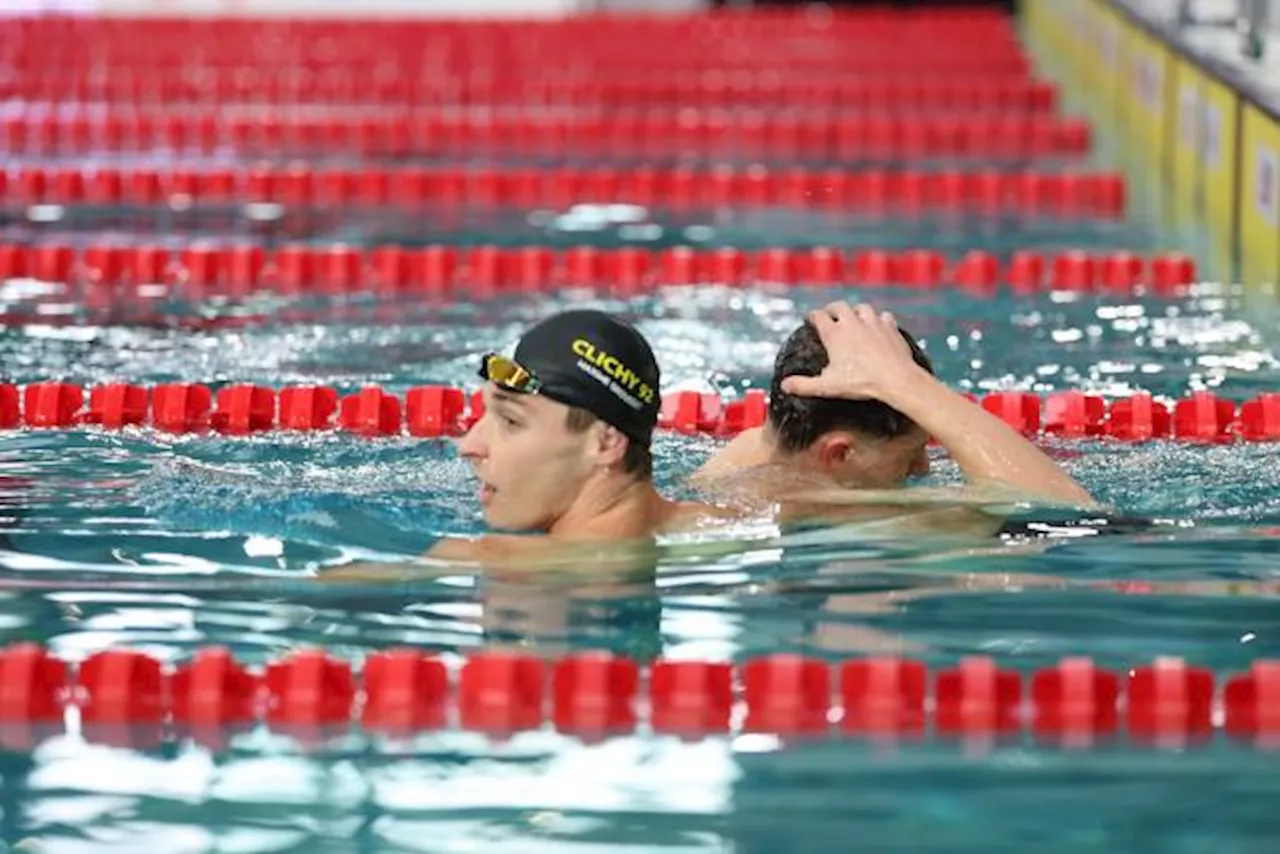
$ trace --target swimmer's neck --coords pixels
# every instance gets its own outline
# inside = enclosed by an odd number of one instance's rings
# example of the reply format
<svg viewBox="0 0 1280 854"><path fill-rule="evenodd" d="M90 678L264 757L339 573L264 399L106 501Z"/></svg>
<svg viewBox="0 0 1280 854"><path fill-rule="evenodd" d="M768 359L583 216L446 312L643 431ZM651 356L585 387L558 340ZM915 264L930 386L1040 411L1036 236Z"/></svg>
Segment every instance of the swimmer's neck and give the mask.
<svg viewBox="0 0 1280 854"><path fill-rule="evenodd" d="M550 536L560 538L608 537L625 538L650 536L669 518L675 505L658 494L650 480L614 472L607 472L587 482L564 513L554 520L546 532Z"/></svg>
<svg viewBox="0 0 1280 854"><path fill-rule="evenodd" d="M783 467L794 473L816 477L830 477L828 473L806 451L794 452L782 448L774 431L768 424L742 432L723 448L696 473L693 482L707 484L722 478L735 476L744 472Z"/></svg>

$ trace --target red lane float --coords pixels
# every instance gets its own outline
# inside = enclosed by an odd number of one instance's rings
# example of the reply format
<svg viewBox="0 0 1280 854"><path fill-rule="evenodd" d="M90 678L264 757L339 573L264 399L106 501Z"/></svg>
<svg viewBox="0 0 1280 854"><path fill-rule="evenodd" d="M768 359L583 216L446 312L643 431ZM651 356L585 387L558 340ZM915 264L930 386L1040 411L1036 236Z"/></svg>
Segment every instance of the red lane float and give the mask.
<svg viewBox="0 0 1280 854"><path fill-rule="evenodd" d="M936 288L948 285L985 294L1005 283L1016 295L1060 289L1115 295L1115 288L1100 289L1093 275L1063 274L1062 268L1108 264L1114 255L1071 250L1048 256L1026 250L1016 252L1004 266L993 254L974 249L954 261L932 249L883 250L824 247L744 249L677 246L662 249L574 247L565 248L480 246L465 248L443 245L413 248L386 245L362 251L346 245L285 244L268 251L259 245L199 243L171 251L151 246L106 246L95 243L79 251L65 244L0 245L0 279L24 278L110 289L122 286L164 284L204 290L274 289L291 293L340 293L364 291L442 296L452 292L479 299L506 292L541 292L567 287L604 287L625 295L663 286L709 284L744 285L753 283L781 285ZM1144 270L1127 281L1128 292L1176 296L1198 280L1195 260L1176 251L1141 259L1121 251L1129 270L1140 264ZM1048 266L1058 271L1052 278L1043 274Z"/></svg>
<svg viewBox="0 0 1280 854"><path fill-rule="evenodd" d="M651 44L645 45L646 54L595 44L562 45L557 50L571 49L576 67L607 72L632 72L644 69L644 59L658 69L670 72L723 72L763 70L785 63L792 72L863 72L867 73L956 72L1024 77L1031 69L1015 41L981 45L961 45L959 50L931 41L927 51L905 57L901 46L895 51L855 44L846 56L818 56L784 50L787 43L776 38L761 46L764 56L718 56L708 50L712 44L699 44L702 54L679 55L679 40L670 52L654 57ZM210 57L150 55L136 52L130 56L103 45L99 67L89 63L91 58L65 50L66 44L57 44L28 61L21 57L5 64L20 74L36 72L71 79L92 68L125 73L172 73L195 68L232 77L238 72L268 70L279 65L288 70L319 70L322 63L294 60L274 45L278 52L269 58L240 55L217 61ZM421 70L424 58L420 49L409 56L382 55L387 69L402 74ZM502 59L523 70L533 63L566 59L546 52L514 51ZM332 65L369 75L376 67L375 57L339 55ZM563 75L563 68L550 71L554 75ZM463 58L455 55L454 63Z"/></svg>
<svg viewBox="0 0 1280 854"><path fill-rule="evenodd" d="M429 157L519 156L602 159L684 156L710 158L802 158L833 161L971 157L1009 159L1080 156L1090 153L1093 137L1087 120L1034 112L949 115L929 113L839 113L817 110L789 115L773 109L627 115L552 112L534 119L500 112L483 120L468 113L446 115L400 112L359 119L341 115L305 119L255 113L229 120L220 113L179 113L157 116L143 112L115 113L91 120L70 117L65 125L41 118L34 127L18 116L0 122L1 141L20 157L151 151L211 154L232 151L243 157L318 157L323 155ZM1055 187L1029 183L1021 191L1051 201ZM68 174L66 190L78 179Z"/></svg>
<svg viewBox="0 0 1280 854"><path fill-rule="evenodd" d="M0 185L0 203L21 207L38 204L191 210L254 203L280 204L290 211L342 207L371 207L404 210L452 208L491 209L542 207L564 208L577 203L621 203L680 210L706 210L722 208L781 207L909 217L951 213L1110 220L1124 217L1127 190L1123 176L1112 172L1075 172L1057 173L895 169L825 170L802 168L771 169L758 165L742 168L570 168L534 169L447 167L316 169L297 164L279 168L197 170L184 167L121 169L105 166L82 172L78 167L21 166L8 190ZM1116 254L1102 267L1101 280L1108 289L1122 289L1141 279L1145 270L1142 258ZM124 263L104 249L95 264L103 268ZM1027 192L1028 181L1053 192Z"/></svg>
<svg viewBox="0 0 1280 854"><path fill-rule="evenodd" d="M901 115L929 111L961 115L974 112L1051 115L1059 108L1059 94L1054 84L1016 73L869 70L815 73L792 69L740 70L730 73L693 74L652 67L642 70L601 70L587 77L559 74L549 65L530 75L490 78L433 69L429 74L391 75L358 67L339 75L270 66L251 75L207 67L201 74L158 73L145 80L130 70L113 76L90 71L30 70L0 84L0 93L18 101L62 105L109 105L114 112L100 118L88 109L72 110L69 115L42 114L33 107L8 117L8 141L22 151L28 140L48 152L53 144L75 146L94 138L100 141L147 140L159 135L164 126L183 123L178 108L220 106L229 120L238 120L253 108L313 105L330 115L367 113L370 106L403 111L470 106L529 111L536 109L589 109L603 111L700 109L704 110L783 109L794 111L839 110ZM132 117L136 110L153 119Z"/></svg>
<svg viewBox="0 0 1280 854"><path fill-rule="evenodd" d="M821 31L801 24L779 25L776 32L739 30L718 35L685 29L688 15L660 26L633 16L612 26L542 26L531 20L516 28L497 26L490 30L434 29L408 19L374 37L369 31L332 32L319 38L307 38L305 26L248 29L212 42L209 31L186 30L181 36L148 38L147 33L165 30L144 19L129 19L139 27L131 42L115 34L48 28L31 21L5 27L18 44L6 52L4 66L17 79L35 73L75 80L95 68L108 74L161 75L193 71L234 76L274 69L317 72L333 69L364 73L357 83L373 78L372 72L384 67L390 76L416 76L432 68L452 77L465 69L468 60L529 75L567 76L571 72L633 72L647 69L684 73L752 71L782 67L793 72L959 72L1026 76L1031 64L1010 28L979 30L909 20L881 22L879 26L844 26ZM664 51L655 57L652 45L661 42ZM154 46L153 52L142 50L139 43Z"/></svg>
<svg viewBox="0 0 1280 854"><path fill-rule="evenodd" d="M403 736L454 727L501 738L546 727L590 741L644 731L692 739L752 731L808 738L836 733L899 740L924 737L992 739L1030 733L1040 741L1078 747L1124 735L1133 744L1180 746L1204 742L1216 732L1270 746L1280 734L1280 661L1254 661L1246 672L1223 676L1176 659L1159 659L1121 675L1095 666L1088 658L1072 657L1026 674L983 656L967 657L931 673L922 662L885 656L833 662L791 654L762 655L737 663L656 659L648 665L598 650L548 660L528 653L483 650L470 653L457 669L423 650L405 647L371 653L360 669L319 649L301 650L253 671L221 647L202 648L189 660L171 666L131 649L100 652L73 666L54 657L39 645L26 643L0 649L0 723L36 723L57 731L68 708L77 708L90 741L98 738L91 726L172 726L177 733L222 744L221 729L264 722L270 729L302 735L347 732L355 724L369 732Z"/></svg>
<svg viewBox="0 0 1280 854"><path fill-rule="evenodd" d="M747 67L769 62L773 57L743 53L743 47L771 48L779 58L803 57L819 66L854 61L859 57L807 56L814 46L860 47L874 57L895 55L922 68L934 57L1021 56L1022 50L1010 20L967 21L927 11L931 14L892 14L871 18L841 12L820 28L802 18L735 12L732 24L718 15L679 16L611 15L554 20L436 21L407 17L385 20L351 20L344 29L305 19L222 19L191 27L192 20L179 18L124 18L112 23L102 19L17 17L6 24L18 46L6 53L8 63L18 68L57 67L56 60L66 59L68 68L92 67L92 59L143 69L276 65L323 68L325 59L354 68L432 56L451 50L486 48L498 54L493 60L545 59L566 48L579 58L599 60L646 56L661 68L695 60ZM934 50L919 56L882 40L891 35L908 42L927 41ZM651 39L657 35L670 50L654 58ZM421 36L446 37L427 54ZM137 40L159 35L152 52ZM34 37L43 40L38 51L27 46ZM137 29L125 33L118 25L127 23ZM99 55L76 52L96 46ZM316 49L315 39L324 41L324 49Z"/></svg>
<svg viewBox="0 0 1280 854"><path fill-rule="evenodd" d="M326 386L289 387L278 390L250 385L227 385L214 392L206 385L177 383L146 386L124 383L107 383L90 388L87 395L78 385L47 381L19 387L0 383L0 428L64 428L93 425L108 429L145 425L172 432L216 432L233 436L268 430L321 431L336 429L364 436L444 437L460 435L484 413L478 390L469 396L461 389L438 386L411 387L402 398L372 384L346 395ZM1074 390L1043 395L1020 392L992 392L975 399L984 409L1027 436L1100 437L1136 442L1163 439L1202 444L1280 441L1280 393L1263 393L1241 403L1200 390L1168 402L1143 392L1112 400ZM684 391L662 396L658 429L686 435L730 436L765 423L769 403L763 389L748 389L741 397L727 399L715 394Z"/></svg>

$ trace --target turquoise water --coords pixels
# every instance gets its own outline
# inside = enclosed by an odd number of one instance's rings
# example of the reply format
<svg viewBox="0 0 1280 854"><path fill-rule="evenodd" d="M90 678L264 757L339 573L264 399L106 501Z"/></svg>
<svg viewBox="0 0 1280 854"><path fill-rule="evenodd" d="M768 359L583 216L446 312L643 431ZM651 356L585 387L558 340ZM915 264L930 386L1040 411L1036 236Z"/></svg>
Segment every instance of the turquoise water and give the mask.
<svg viewBox="0 0 1280 854"><path fill-rule="evenodd" d="M1115 512L1150 524L1078 526L1059 536L1014 542L933 542L842 534L823 544L745 540L719 556L670 557L650 584L591 571L398 579L393 583L322 583L323 570L356 561L405 562L440 536L482 530L474 482L448 442L284 433L237 438L80 430L0 432L0 643L37 640L68 661L124 646L173 662L215 643L258 665L315 644L357 664L376 650L412 643L458 664L464 654L498 642L548 656L597 647L640 658L735 660L785 650L837 660L869 653L908 653L938 669L979 653L1024 673L1081 654L1118 673L1170 654L1213 669L1219 678L1279 654L1280 471L1274 446L1046 440L1045 447ZM1183 749L1111 745L1072 752L1017 738L991 744L937 740L887 747L834 736L805 742L740 732L688 742L647 732L592 745L545 730L498 741L454 730L394 741L353 731L315 742L257 728L216 748L180 735L135 751L89 739L73 730L26 749L21 726L0 728L0 849L30 852L736 851L1113 852L1272 854L1280 783L1275 751L1221 741ZM410 298L111 294L14 281L0 284L0 373L5 381L328 383L347 393L373 381L398 394L420 383L473 384L476 358L548 311L586 301L632 317L657 346L667 392L693 388L734 394L765 384L776 346L809 310L835 297L868 299L890 310L923 342L944 380L960 390L1088 390L1114 397L1140 389L1174 397L1201 387L1238 400L1280 388L1276 312L1228 285L1203 283L1182 299L1056 293L978 297L950 290L673 287L622 302L586 292L443 304ZM1155 251L1179 245L1149 217L1112 224L995 219L898 222L776 211L691 215L590 208L526 213L254 219L235 209L126 220L120 211L67 209L57 222L2 221L0 239L189 241L192 237L521 244L925 246L945 251L1083 248ZM662 434L656 443L658 485L674 494L717 442ZM927 483L958 483L958 469L939 453Z"/></svg>
<svg viewBox="0 0 1280 854"><path fill-rule="evenodd" d="M789 548L750 543L716 558L670 560L652 586L589 572L333 585L317 581L320 570L357 560L404 561L444 534L481 530L473 483L448 442L288 434L232 438L70 430L9 432L0 437L1 641L38 640L69 660L119 646L178 661L205 644L227 644L246 662L262 663L315 643L356 662L374 650L410 643L453 657L495 641L546 654L599 647L630 655L724 660L795 650L835 660L870 652L907 652L939 668L976 652L1025 672L1079 654L1120 672L1161 655L1177 655L1226 675L1280 651L1274 620L1280 589L1280 477L1272 445L1195 446L1179 443L1049 442L1051 452L1117 513L1157 521L1146 530L985 547L850 538ZM1280 787L1273 753L1223 742L1181 750L1115 746L1073 753L1018 740L988 745L935 741L888 750L850 739L794 743L746 733L687 742L643 733L592 746L544 730L496 743L474 733L445 732L396 743L354 733L314 745L261 729L234 737L221 752L177 736L156 749L132 751L67 735L0 757L0 834L20 851L242 851L835 850L858 838L871 851L1265 851L1275 836L1271 804ZM662 355L666 391L695 387L735 393L764 384L776 344L808 310L835 296L870 299L895 311L955 388L1090 389L1113 396L1140 388L1171 396L1201 386L1238 399L1278 387L1272 327L1260 326L1232 289L1208 285L1183 300L1054 294L977 299L953 291L671 288L631 301L595 301L637 320ZM154 325L29 324L0 331L0 358L14 382L56 377L85 384L108 379L331 384L346 392L372 381L398 393L417 383L471 383L476 355L550 309L591 295L435 306L361 298L309 302L275 296L167 304L170 320L248 316L247 324L194 331ZM662 435L656 447L659 485L675 493L716 440ZM58 302L11 281L8 308ZM940 456L929 482L957 482L956 468ZM1107 582L1153 581L1154 593L1128 595ZM307 322L278 320L305 306Z"/></svg>

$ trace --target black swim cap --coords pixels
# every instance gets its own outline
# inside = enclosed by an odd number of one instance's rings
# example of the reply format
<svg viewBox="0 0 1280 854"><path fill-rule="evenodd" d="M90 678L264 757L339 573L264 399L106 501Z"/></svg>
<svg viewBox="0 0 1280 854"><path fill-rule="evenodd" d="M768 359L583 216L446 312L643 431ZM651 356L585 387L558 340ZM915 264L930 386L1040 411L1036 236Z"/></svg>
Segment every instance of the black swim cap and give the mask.
<svg viewBox="0 0 1280 854"><path fill-rule="evenodd" d="M536 376L541 385L540 394L559 402L586 410L646 446L650 444L660 409L660 371L655 357L647 341L633 326L605 312L586 309L573 309L557 314L533 326L520 338L513 355L513 359Z"/></svg>

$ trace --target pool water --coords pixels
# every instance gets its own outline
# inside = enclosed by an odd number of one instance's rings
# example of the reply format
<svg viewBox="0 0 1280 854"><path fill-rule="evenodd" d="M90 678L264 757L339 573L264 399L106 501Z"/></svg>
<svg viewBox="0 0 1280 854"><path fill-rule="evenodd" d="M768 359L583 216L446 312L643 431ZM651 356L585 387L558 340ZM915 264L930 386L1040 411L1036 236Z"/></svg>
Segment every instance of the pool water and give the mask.
<svg viewBox="0 0 1280 854"><path fill-rule="evenodd" d="M1280 474L1271 445L1049 441L1046 446L1115 513L1157 522L1143 530L1041 540L1029 548L846 537L791 548L766 538L705 558L677 557L659 568L655 585L576 568L543 576L416 578L408 572L387 583L321 583L323 570L355 561L404 562L442 536L482 530L474 482L449 442L275 433L247 438L85 430L6 432L0 445L3 640L38 640L71 661L109 647L131 647L174 662L211 643L229 646L244 662L261 664L312 644L351 660L406 642L452 657L497 642L553 656L590 647L635 657L728 660L787 650L838 660L867 653L906 653L939 668L975 652L1025 672L1080 654L1118 672L1170 655L1228 674L1280 651L1274 620L1280 588ZM244 851L831 850L864 838L870 851L1269 851L1280 776L1268 751L1224 742L1175 750L1124 745L1069 752L1020 739L989 744L929 740L889 749L839 737L798 743L745 733L688 741L645 734L590 745L543 730L496 743L471 732L428 733L404 743L352 734L309 745L262 729L235 736L220 750L184 738L139 751L90 742L74 733L1 757L3 838L18 851ZM594 300L638 322L662 358L665 391L714 388L730 395L765 385L775 347L807 311L835 297L874 300L921 339L947 383L965 390L1081 388L1118 396L1138 388L1169 396L1202 387L1239 400L1278 386L1273 331L1256 325L1231 288L1205 284L1183 299L1004 293L984 299L949 290L673 287L630 300ZM306 323L277 320L301 300L277 296L170 304L168 318L252 317L241 325L183 329L160 326L33 323L0 331L0 357L17 383L52 377L85 384L108 379L331 384L344 393L372 381L397 394L418 383L473 384L475 357L544 313L591 294L428 306L367 297L308 301ZM656 447L659 486L675 493L718 440L661 434ZM927 483L957 483L957 469L939 454ZM8 283L11 307L37 300L30 283ZM1139 596L1122 581L1155 583Z"/></svg>
<svg viewBox="0 0 1280 854"><path fill-rule="evenodd" d="M449 441L278 433L241 437L89 429L0 432L0 642L37 641L71 662L110 648L132 648L173 663L215 643L255 666L316 645L357 665L375 651L411 643L457 665L465 654L496 644L550 657L599 648L635 658L724 661L794 651L835 662L870 653L907 654L937 669L977 653L1025 674L1077 655L1118 673L1172 655L1225 676L1280 654L1280 474L1274 445L1047 439L1043 445L1119 519L1148 523L1073 525L1031 540L937 541L849 532L809 543L736 528L732 547L670 553L650 582L576 565L543 574L426 575L407 568L385 581L326 583L325 572L356 562L406 563L440 537L483 530L475 482ZM944 739L889 745L838 736L798 739L740 732L684 740L647 731L594 744L544 729L501 740L454 729L395 740L353 730L309 739L258 728L214 742L180 735L127 747L84 736L73 721L69 733L31 745L23 727L0 723L0 850L31 852L215 852L711 851L1116 852L1274 854L1280 781L1275 750L1216 738L1203 745L1051 747L1027 737ZM664 391L765 389L776 348L808 311L836 298L868 300L891 311L924 345L943 380L961 391L1080 389L1114 397L1140 390L1173 397L1204 388L1238 401L1280 388L1276 313L1208 264L1191 237L1164 230L1160 205L1130 188L1136 216L1119 223L996 218L895 220L778 210L683 213L597 205L529 212L426 212L417 218L346 210L296 219L234 209L154 213L69 207L37 221L8 210L0 217L0 241L161 241L178 246L200 237L379 244L811 246L1059 251L1063 248L1196 251L1205 281L1180 298L1067 293L975 295L948 289L676 286L625 299L584 291L452 302L401 295L113 294L22 280L0 282L0 376L5 381L327 384L346 394L373 382L394 393L431 382L475 386L476 359L550 311L588 301L636 321L662 361ZM658 486L676 495L719 440L660 434L655 448ZM958 468L937 451L927 484L959 483ZM1098 129L1100 167L1109 159L1105 129Z"/></svg>

